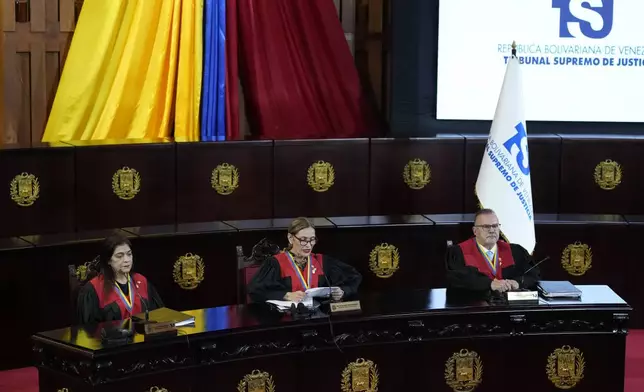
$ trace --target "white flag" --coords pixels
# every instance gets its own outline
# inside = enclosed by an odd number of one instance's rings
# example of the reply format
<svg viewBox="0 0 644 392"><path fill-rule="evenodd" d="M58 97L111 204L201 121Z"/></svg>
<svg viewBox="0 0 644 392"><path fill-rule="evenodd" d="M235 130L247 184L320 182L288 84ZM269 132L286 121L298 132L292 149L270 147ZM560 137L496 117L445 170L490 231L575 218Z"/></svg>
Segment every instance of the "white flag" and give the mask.
<svg viewBox="0 0 644 392"><path fill-rule="evenodd" d="M512 57L508 63L496 110L487 142L476 184L476 192L481 205L485 208L493 209L497 214L503 234L509 242L521 245L531 254L536 244L535 233L527 133L523 101L522 78L518 58Z"/></svg>

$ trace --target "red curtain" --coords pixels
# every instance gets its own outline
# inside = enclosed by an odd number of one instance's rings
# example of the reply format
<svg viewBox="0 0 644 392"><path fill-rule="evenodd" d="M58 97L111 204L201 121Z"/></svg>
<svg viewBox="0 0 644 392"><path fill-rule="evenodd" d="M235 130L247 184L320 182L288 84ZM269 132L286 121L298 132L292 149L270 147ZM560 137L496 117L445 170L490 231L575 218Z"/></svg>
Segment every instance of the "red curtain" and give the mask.
<svg viewBox="0 0 644 392"><path fill-rule="evenodd" d="M239 139L239 98L238 87L239 83L238 60L238 37L237 0L226 0L226 88L225 92L226 108L226 140L235 140Z"/></svg>
<svg viewBox="0 0 644 392"><path fill-rule="evenodd" d="M322 138L372 137L378 124L375 115L363 94L358 74L333 2L329 0L228 0L237 3L237 22L239 57L239 70L246 100L249 122L255 138L266 139ZM234 14L234 8L228 8L229 17ZM233 23L228 19L229 33ZM232 34L227 37L232 46Z"/></svg>

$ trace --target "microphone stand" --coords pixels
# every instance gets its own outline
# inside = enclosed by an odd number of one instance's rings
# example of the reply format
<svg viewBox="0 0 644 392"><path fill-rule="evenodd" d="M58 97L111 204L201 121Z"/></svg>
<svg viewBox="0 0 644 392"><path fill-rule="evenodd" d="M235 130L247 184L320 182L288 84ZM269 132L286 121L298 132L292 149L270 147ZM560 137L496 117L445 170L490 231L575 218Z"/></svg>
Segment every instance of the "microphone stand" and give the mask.
<svg viewBox="0 0 644 392"><path fill-rule="evenodd" d="M521 287L525 286L524 285L524 279L526 274L535 268L542 263L550 258L551 257L547 256L546 257L525 271L524 272L521 277Z"/></svg>
<svg viewBox="0 0 644 392"><path fill-rule="evenodd" d="M149 308L143 297L142 297L138 291L136 293L140 300L143 308L144 310L144 320L135 321L134 324L136 332L140 334L146 334L146 325L148 324L155 323L155 321L150 321L149 318Z"/></svg>

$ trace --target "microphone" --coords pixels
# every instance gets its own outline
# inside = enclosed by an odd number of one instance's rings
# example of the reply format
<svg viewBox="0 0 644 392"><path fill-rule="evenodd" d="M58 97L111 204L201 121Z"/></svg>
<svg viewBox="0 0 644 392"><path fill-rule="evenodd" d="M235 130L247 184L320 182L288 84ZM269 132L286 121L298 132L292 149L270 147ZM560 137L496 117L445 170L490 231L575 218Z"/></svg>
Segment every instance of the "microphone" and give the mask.
<svg viewBox="0 0 644 392"><path fill-rule="evenodd" d="M145 321L148 322L149 322L149 309L144 299L137 290L136 293L138 296L144 309L145 315Z"/></svg>
<svg viewBox="0 0 644 392"><path fill-rule="evenodd" d="M328 277L326 272L322 268L323 274L324 275L322 275L326 281L329 291L328 297L328 301L331 302L332 300L332 286L329 278ZM321 264L323 265L323 261ZM316 258L317 260L317 257Z"/></svg>
<svg viewBox="0 0 644 392"><path fill-rule="evenodd" d="M545 258L541 260L525 271L524 272L521 276L521 284L523 287L525 275L532 270L538 266L542 263L550 258L551 257L547 256Z"/></svg>
<svg viewBox="0 0 644 392"><path fill-rule="evenodd" d="M331 311L329 308L328 319L330 336L334 344L340 353L344 353L343 352L339 345L334 331L332 318L331 315ZM332 286L330 280L325 271L324 275L323 275L329 288L329 297L328 301L329 305L333 300L332 295Z"/></svg>
<svg viewBox="0 0 644 392"><path fill-rule="evenodd" d="M293 304L291 304L290 310L289 312L293 318L294 320L303 319L307 319L313 314L311 310L310 310L301 302L300 301L297 305Z"/></svg>
<svg viewBox="0 0 644 392"><path fill-rule="evenodd" d="M332 302L332 286L330 281L326 273L323 275L326 282L328 286L329 292L328 296L330 302L331 300Z"/></svg>

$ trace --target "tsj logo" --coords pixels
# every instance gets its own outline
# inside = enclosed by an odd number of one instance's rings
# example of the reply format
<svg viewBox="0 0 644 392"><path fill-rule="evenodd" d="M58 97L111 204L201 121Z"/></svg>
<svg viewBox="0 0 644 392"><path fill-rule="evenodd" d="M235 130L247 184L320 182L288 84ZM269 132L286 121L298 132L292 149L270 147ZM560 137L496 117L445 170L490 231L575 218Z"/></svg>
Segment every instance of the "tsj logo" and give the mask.
<svg viewBox="0 0 644 392"><path fill-rule="evenodd" d="M593 39L601 39L607 37L611 31L613 26L614 0L552 0L552 7L560 9L560 29L559 36L563 38L580 38L584 36Z"/></svg>

